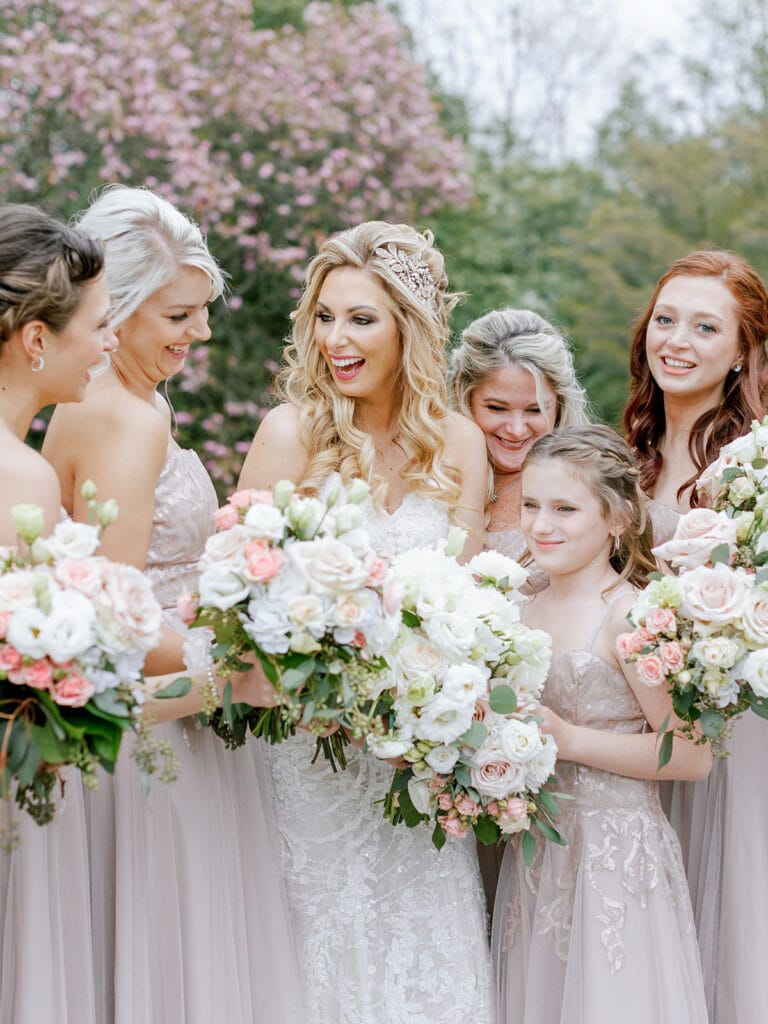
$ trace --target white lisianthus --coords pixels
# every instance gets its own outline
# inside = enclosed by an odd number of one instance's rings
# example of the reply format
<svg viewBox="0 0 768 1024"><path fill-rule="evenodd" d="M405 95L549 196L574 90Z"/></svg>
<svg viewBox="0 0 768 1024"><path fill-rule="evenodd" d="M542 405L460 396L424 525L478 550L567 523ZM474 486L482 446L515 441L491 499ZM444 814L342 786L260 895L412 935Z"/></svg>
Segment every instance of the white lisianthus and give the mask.
<svg viewBox="0 0 768 1024"><path fill-rule="evenodd" d="M35 577L30 570L16 570L0 576L0 611L12 612L22 608L36 606Z"/></svg>
<svg viewBox="0 0 768 1024"><path fill-rule="evenodd" d="M398 729L397 737L390 734L382 736L369 734L366 739L366 744L369 751L379 758L383 759L396 758L405 755L412 745L412 735L409 729Z"/></svg>
<svg viewBox="0 0 768 1024"><path fill-rule="evenodd" d="M49 553L56 561L68 558L79 559L93 555L99 545L99 538L100 532L98 527L66 519L56 525L51 535L46 542Z"/></svg>
<svg viewBox="0 0 768 1024"><path fill-rule="evenodd" d="M343 505L336 509L331 517L333 522L332 532L338 537L351 531L357 530L361 528L363 521L362 512L358 505L351 504L349 505Z"/></svg>
<svg viewBox="0 0 768 1024"><path fill-rule="evenodd" d="M273 541L281 540L285 531L285 516L278 506L262 503L258 503L250 507L245 514L243 526L249 535L255 538L261 538Z"/></svg>
<svg viewBox="0 0 768 1024"><path fill-rule="evenodd" d="M294 497L285 511L286 518L295 531L303 537L314 533L325 512L324 504L315 498L305 497Z"/></svg>
<svg viewBox="0 0 768 1024"><path fill-rule="evenodd" d="M439 774L447 774L451 772L455 765L459 757L460 753L458 746L452 745L441 745L433 748L425 756L425 760L430 767Z"/></svg>
<svg viewBox="0 0 768 1024"><path fill-rule="evenodd" d="M53 600L53 606L40 633L39 638L50 658L57 663L67 662L83 654L95 641L95 617L93 605L84 595L70 591L57 593Z"/></svg>
<svg viewBox="0 0 768 1024"><path fill-rule="evenodd" d="M11 515L16 532L23 540L30 544L42 533L44 525L44 513L42 507L29 503L18 503L11 508Z"/></svg>
<svg viewBox="0 0 768 1024"><path fill-rule="evenodd" d="M741 645L734 639L722 636L711 636L696 641L692 646L690 652L691 657L708 666L725 669L732 668L742 651Z"/></svg>
<svg viewBox="0 0 768 1024"><path fill-rule="evenodd" d="M518 562L494 550L486 550L473 557L468 564L469 570L476 575L497 585L501 580L507 579L509 588L517 590L524 584L530 574L528 570L522 567Z"/></svg>
<svg viewBox="0 0 768 1024"><path fill-rule="evenodd" d="M452 524L449 529L445 543L444 552L447 557L456 559L460 557L464 549L468 534L466 530Z"/></svg>
<svg viewBox="0 0 768 1024"><path fill-rule="evenodd" d="M474 700L463 694L450 695L440 691L422 710L415 732L419 737L440 744L449 744L458 739L472 724L474 709Z"/></svg>
<svg viewBox="0 0 768 1024"><path fill-rule="evenodd" d="M755 694L759 697L768 697L768 649L762 648L748 654L738 667L737 673L739 678L749 684Z"/></svg>
<svg viewBox="0 0 768 1024"><path fill-rule="evenodd" d="M510 718L494 732L493 740L494 744L511 762L526 763L539 754L543 746L542 734L537 723L533 721L526 722L516 718Z"/></svg>
<svg viewBox="0 0 768 1024"><path fill-rule="evenodd" d="M426 675L399 679L397 686L397 705L411 709L422 707L434 698L436 690L436 681L433 675Z"/></svg>
<svg viewBox="0 0 768 1024"><path fill-rule="evenodd" d="M535 794L554 772L557 754L557 746L553 737L547 733L541 733L542 749L525 764L526 772L526 787Z"/></svg>
<svg viewBox="0 0 768 1024"><path fill-rule="evenodd" d="M488 680L490 672L486 667L464 663L451 666L443 676L442 692L449 696L471 700L473 704L479 699L487 698L489 691Z"/></svg>
<svg viewBox="0 0 768 1024"><path fill-rule="evenodd" d="M250 585L239 576L224 567L214 565L204 570L199 579L200 604L204 606L210 605L223 611L228 609L247 599L250 593Z"/></svg>
<svg viewBox="0 0 768 1024"><path fill-rule="evenodd" d="M348 487L347 492L347 501L352 504L359 504L369 496L370 492L370 486L367 482L360 478L355 478Z"/></svg>
<svg viewBox="0 0 768 1024"><path fill-rule="evenodd" d="M45 641L42 635L46 622L46 615L40 608L27 606L19 608L12 613L6 629L6 641L23 655L37 659L44 657L46 653Z"/></svg>
<svg viewBox="0 0 768 1024"><path fill-rule="evenodd" d="M273 492L273 498L275 506L282 511L286 509L296 489L295 484L289 480L281 480L276 483Z"/></svg>
<svg viewBox="0 0 768 1024"><path fill-rule="evenodd" d="M428 779L423 779L411 778L408 783L408 792L412 802L417 811L423 814L429 814L435 799L430 789Z"/></svg>

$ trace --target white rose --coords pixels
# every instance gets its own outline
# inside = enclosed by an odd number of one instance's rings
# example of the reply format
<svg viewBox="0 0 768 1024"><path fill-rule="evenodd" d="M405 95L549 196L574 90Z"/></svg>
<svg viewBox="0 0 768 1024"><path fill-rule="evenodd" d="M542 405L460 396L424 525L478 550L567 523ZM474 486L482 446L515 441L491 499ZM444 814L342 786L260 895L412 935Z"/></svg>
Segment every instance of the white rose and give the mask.
<svg viewBox="0 0 768 1024"><path fill-rule="evenodd" d="M258 646L268 653L286 653L289 648L289 639L287 635L293 626L283 603L271 599L268 595L250 601L247 608L247 618L242 617L244 630Z"/></svg>
<svg viewBox="0 0 768 1024"><path fill-rule="evenodd" d="M290 620L300 627L309 631L317 638L325 632L327 624L326 616L327 606L320 596L312 594L297 595L286 602L286 607Z"/></svg>
<svg viewBox="0 0 768 1024"><path fill-rule="evenodd" d="M750 433L739 437L730 442L721 449L719 461L724 463L724 468L734 465L750 463L760 454L754 434L751 430Z"/></svg>
<svg viewBox="0 0 768 1024"><path fill-rule="evenodd" d="M412 634L399 649L396 656L396 663L399 670L407 679L425 675L434 676L440 675L448 668L449 662L443 653L430 643L428 639L418 634Z"/></svg>
<svg viewBox="0 0 768 1024"><path fill-rule="evenodd" d="M742 650L741 645L731 638L714 636L696 641L691 647L690 656L702 663L709 666L727 669L734 665Z"/></svg>
<svg viewBox="0 0 768 1024"><path fill-rule="evenodd" d="M749 654L738 667L738 676L751 686L754 693L759 697L768 697L768 649L763 648Z"/></svg>
<svg viewBox="0 0 768 1024"><path fill-rule="evenodd" d="M46 544L51 556L56 560L67 558L79 559L92 556L99 546L99 536L100 532L98 527L66 519L60 522L55 526L51 536L47 538Z"/></svg>
<svg viewBox="0 0 768 1024"><path fill-rule="evenodd" d="M244 564L243 551L250 535L242 525L234 525L228 529L214 533L207 539L202 557L200 561L200 569L205 569L217 566L221 567L219 563L232 563L227 567L233 571L239 571ZM257 507L268 507L266 506L253 506Z"/></svg>
<svg viewBox="0 0 768 1024"><path fill-rule="evenodd" d="M535 794L543 786L554 772L557 754L557 744L550 734L541 734L542 749L526 763L526 788Z"/></svg>
<svg viewBox="0 0 768 1024"><path fill-rule="evenodd" d="M721 563L711 567L702 566L683 573L680 578L683 595L682 611L686 615L705 625L716 627L729 623L740 616L748 595L748 585L743 574L735 571Z"/></svg>
<svg viewBox="0 0 768 1024"><path fill-rule="evenodd" d="M524 787L526 771L521 764L507 757L498 747L491 743L485 743L475 754L473 758L476 766L469 769L473 786L481 795L491 799L502 799L522 791Z"/></svg>
<svg viewBox="0 0 768 1024"><path fill-rule="evenodd" d="M70 591L55 595L52 609L40 633L40 640L49 656L54 662L63 663L79 657L95 643L95 613L91 603L84 595Z"/></svg>
<svg viewBox="0 0 768 1024"><path fill-rule="evenodd" d="M162 610L145 575L135 567L118 563L105 562L102 569L104 585L103 594L97 601L97 631L101 625L101 610L108 603L109 614L119 623L126 638L128 647L136 647L144 651L150 650L158 644L163 623Z"/></svg>
<svg viewBox="0 0 768 1024"><path fill-rule="evenodd" d="M753 642L762 645L768 645L768 593L761 587L756 587L749 593L742 612L742 626L745 636Z"/></svg>
<svg viewBox="0 0 768 1024"><path fill-rule="evenodd" d="M21 607L12 612L6 631L6 641L23 655L37 659L44 657L46 653L45 644L42 635L46 622L46 615L42 610L36 607Z"/></svg>
<svg viewBox="0 0 768 1024"><path fill-rule="evenodd" d="M250 593L250 587L243 579L223 566L214 565L204 570L199 579L199 585L200 605L205 606L210 606L224 611L247 599Z"/></svg>
<svg viewBox="0 0 768 1024"><path fill-rule="evenodd" d="M103 561L97 558L89 558L85 559L65 559L56 564L54 570L54 576L59 583L68 589L93 597L101 591L103 583Z"/></svg>
<svg viewBox="0 0 768 1024"><path fill-rule="evenodd" d="M35 575L29 570L16 570L0 576L0 611L7 611L11 612L26 607L36 607L35 582Z"/></svg>
<svg viewBox="0 0 768 1024"><path fill-rule="evenodd" d="M257 504L251 506L246 513L243 524L244 529L252 537L278 541L282 539L285 531L286 522L283 513L277 506L268 504Z"/></svg>
<svg viewBox="0 0 768 1024"><path fill-rule="evenodd" d="M439 774L446 775L450 773L454 767L459 756L460 752L458 746L452 746L441 745L434 748L425 755L425 761L433 770Z"/></svg>
<svg viewBox="0 0 768 1024"><path fill-rule="evenodd" d="M718 545L726 544L730 547L736 544L737 522L722 512L717 512L704 508L697 508L686 513L678 522L674 537L666 543L653 548L654 554L676 567L691 569L709 562L712 550Z"/></svg>
<svg viewBox="0 0 768 1024"><path fill-rule="evenodd" d="M301 571L313 590L320 592L340 593L353 591L363 586L367 578L367 571L361 560L355 556L346 544L329 537L313 541L296 542L288 548L288 556L292 564Z"/></svg>
<svg viewBox="0 0 768 1024"><path fill-rule="evenodd" d="M543 741L540 729L536 722L526 722L516 718L510 718L499 729L494 732L493 743L510 761L524 764L539 754L543 746Z"/></svg>
<svg viewBox="0 0 768 1024"><path fill-rule="evenodd" d="M422 709L416 731L419 737L440 744L448 744L458 739L472 724L474 709L474 700L462 695L451 695L440 692Z"/></svg>

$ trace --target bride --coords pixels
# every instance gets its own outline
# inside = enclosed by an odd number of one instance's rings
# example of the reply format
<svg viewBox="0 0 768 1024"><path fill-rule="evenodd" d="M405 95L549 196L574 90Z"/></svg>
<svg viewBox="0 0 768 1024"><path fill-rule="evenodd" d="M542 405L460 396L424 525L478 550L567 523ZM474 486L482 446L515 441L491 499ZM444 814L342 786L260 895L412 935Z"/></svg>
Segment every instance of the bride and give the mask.
<svg viewBox="0 0 768 1024"><path fill-rule="evenodd" d="M284 403L267 414L254 439L239 482L242 488L270 489L279 479L292 478L305 494L322 494L332 480L360 476L371 481L373 497L366 522L374 546L391 554L441 540L452 522L467 530L466 558L481 550L487 475L484 436L470 420L446 410L445 347L449 336L447 318L456 298L448 292L443 260L431 239L406 226L369 221L326 240L310 265L279 384ZM392 769L361 751L352 751L346 770L337 774L320 761L310 764L315 738L305 733L268 750L288 894L303 965L310 1024L490 1024L493 1014L482 894L473 843L451 842L438 854L426 828L394 828L382 818L382 801Z"/></svg>

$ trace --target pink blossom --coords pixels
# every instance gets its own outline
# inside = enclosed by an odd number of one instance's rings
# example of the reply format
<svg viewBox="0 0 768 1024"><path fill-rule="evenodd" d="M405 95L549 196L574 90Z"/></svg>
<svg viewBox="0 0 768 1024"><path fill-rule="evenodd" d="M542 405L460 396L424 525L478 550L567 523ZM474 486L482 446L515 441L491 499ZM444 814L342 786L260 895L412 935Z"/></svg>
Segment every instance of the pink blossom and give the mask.
<svg viewBox="0 0 768 1024"><path fill-rule="evenodd" d="M222 530L226 530L238 523L239 519L238 508L231 504L227 504L216 510L215 517L217 529Z"/></svg>
<svg viewBox="0 0 768 1024"><path fill-rule="evenodd" d="M63 706L80 707L86 704L94 692L93 685L81 675L73 673L56 682L53 687L52 694L54 701L58 704Z"/></svg>
<svg viewBox="0 0 768 1024"><path fill-rule="evenodd" d="M364 565L368 573L366 582L366 586L371 587L376 587L381 586L385 579L387 574L388 566L386 560L380 558L374 554L370 554L365 558Z"/></svg>
<svg viewBox="0 0 768 1024"><path fill-rule="evenodd" d="M22 654L15 648L7 643L0 646L0 671L8 672L17 670L22 664Z"/></svg>
<svg viewBox="0 0 768 1024"><path fill-rule="evenodd" d="M53 669L51 663L46 659L40 659L25 668L26 684L37 689L50 689L53 678Z"/></svg>
<svg viewBox="0 0 768 1024"><path fill-rule="evenodd" d="M677 641L668 641L660 645L659 649L659 653L664 669L667 674L673 674L678 672L683 668L685 661L685 656L681 647Z"/></svg>
<svg viewBox="0 0 768 1024"><path fill-rule="evenodd" d="M228 502L237 509L247 509L253 505L258 504L263 504L274 505L274 498L272 492L264 490L244 489L231 494L228 499Z"/></svg>
<svg viewBox="0 0 768 1024"><path fill-rule="evenodd" d="M649 654L639 658L636 663L637 672L640 678L646 685L653 686L659 685L665 679L665 670L664 665L660 657L654 654Z"/></svg>
<svg viewBox="0 0 768 1024"><path fill-rule="evenodd" d="M625 660L633 653L638 653L644 645L644 642L636 631L622 633L617 637L616 644L617 651L620 657Z"/></svg>
<svg viewBox="0 0 768 1024"><path fill-rule="evenodd" d="M265 540L253 540L248 543L244 550L245 566L244 575L253 582L265 583L272 579L276 576L284 562L285 557L281 549L271 547Z"/></svg>
<svg viewBox="0 0 768 1024"><path fill-rule="evenodd" d="M198 601L198 595L184 589L179 594L176 601L176 609L181 619L184 623L189 624L194 621L197 613Z"/></svg>
<svg viewBox="0 0 768 1024"><path fill-rule="evenodd" d="M454 837L463 838L467 833L469 829L469 825L464 823L458 818L442 816L437 819L447 835Z"/></svg>
<svg viewBox="0 0 768 1024"><path fill-rule="evenodd" d="M677 621L674 611L668 608L651 608L646 615L644 625L647 632L654 636L660 633L673 632L676 630Z"/></svg>

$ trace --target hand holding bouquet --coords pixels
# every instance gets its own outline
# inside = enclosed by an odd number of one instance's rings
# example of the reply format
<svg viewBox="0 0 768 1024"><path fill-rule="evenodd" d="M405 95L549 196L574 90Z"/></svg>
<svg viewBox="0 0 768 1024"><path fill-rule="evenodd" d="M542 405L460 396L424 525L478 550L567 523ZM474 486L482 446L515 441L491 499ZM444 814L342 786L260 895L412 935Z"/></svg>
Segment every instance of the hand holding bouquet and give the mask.
<svg viewBox="0 0 768 1024"><path fill-rule="evenodd" d="M383 656L397 634L401 605L386 562L372 550L358 504L368 496L368 485L357 479L347 489L335 485L325 499L297 497L293 483L280 481L272 492L242 491L233 495L217 515L219 531L210 538L200 565L199 594L182 594L178 610L191 626L212 628L216 642L212 652L218 674L227 675L247 667L243 657L254 651L274 689L275 707L261 710L232 702L232 686L227 684L222 708L207 718L210 724L232 747L244 743L248 729L274 743L282 741L300 725L319 733L341 726L341 730L320 743L332 764L344 761L343 746L347 732L361 738L369 731L386 664Z"/></svg>
<svg viewBox="0 0 768 1024"><path fill-rule="evenodd" d="M57 525L49 539L40 538L44 516L37 506L19 505L12 510L20 545L0 551L0 789L7 821L2 833L5 846L14 843L14 832L8 820L8 800L15 783L15 802L41 824L51 821L55 808L53 793L61 765L77 765L87 786L95 786L97 765L113 771L123 732L136 725L143 699L141 670L145 656L159 641L162 616L147 579L136 569L94 555L99 543L100 527L66 520ZM103 525L113 520L118 511L113 502L95 505L92 484L83 489Z"/></svg>
<svg viewBox="0 0 768 1024"><path fill-rule="evenodd" d="M396 558L392 568L403 590L403 626L388 658L391 665L390 687L379 708L388 713L388 731L368 735L368 747L377 757L403 757L410 765L397 771L385 803L385 815L393 822L414 826L422 822L433 823L433 843L440 849L448 836L463 837L472 829L480 841L489 844L535 824L548 839L562 843L553 821L559 811L552 795L542 788L553 772L557 748L552 738L541 731L533 713L549 668L550 640L546 633L528 628L519 621L520 588L528 573L512 560L494 552L481 553L462 567L449 552L457 550L451 537L447 550L413 549ZM525 836L524 853L532 855L533 837Z"/></svg>

